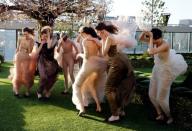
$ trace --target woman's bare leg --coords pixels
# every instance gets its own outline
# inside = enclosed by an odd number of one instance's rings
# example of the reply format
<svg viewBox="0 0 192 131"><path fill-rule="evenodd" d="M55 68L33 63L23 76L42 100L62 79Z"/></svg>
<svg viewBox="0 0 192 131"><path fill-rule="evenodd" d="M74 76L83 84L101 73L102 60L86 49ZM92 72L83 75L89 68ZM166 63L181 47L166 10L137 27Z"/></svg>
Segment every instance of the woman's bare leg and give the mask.
<svg viewBox="0 0 192 131"><path fill-rule="evenodd" d="M97 112L101 112L101 108L99 100L97 96L97 94L95 89L92 85L90 88L90 92L92 96L96 103L96 107L97 105L96 110Z"/></svg>
<svg viewBox="0 0 192 131"><path fill-rule="evenodd" d="M65 86L64 93L68 91L68 67L67 63L63 63L63 67L64 77L64 84Z"/></svg>
<svg viewBox="0 0 192 131"><path fill-rule="evenodd" d="M73 72L74 74L74 60L72 58L69 63L69 70L70 78L72 82L72 84L73 84L75 80L74 76Z"/></svg>
<svg viewBox="0 0 192 131"><path fill-rule="evenodd" d="M167 124L169 124L173 122L173 119L170 113L169 100L170 93L170 89L172 82L172 80L162 78L165 79L161 81L158 93L157 99L159 104L161 108L168 118Z"/></svg>
<svg viewBox="0 0 192 131"><path fill-rule="evenodd" d="M163 119L162 112L162 111L159 104L157 100L158 85L158 84L157 80L158 82L157 75L158 75L156 71L156 70L153 69L152 76L151 81L150 79L149 92L149 97L152 103L155 108L158 115L156 119L158 120Z"/></svg>

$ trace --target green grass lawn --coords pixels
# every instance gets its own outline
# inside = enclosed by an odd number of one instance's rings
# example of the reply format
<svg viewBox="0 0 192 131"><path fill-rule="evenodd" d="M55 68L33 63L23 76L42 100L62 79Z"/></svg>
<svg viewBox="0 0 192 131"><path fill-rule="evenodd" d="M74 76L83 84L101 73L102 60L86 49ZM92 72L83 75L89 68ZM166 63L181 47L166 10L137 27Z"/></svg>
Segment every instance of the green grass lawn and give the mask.
<svg viewBox="0 0 192 131"><path fill-rule="evenodd" d="M31 94L30 98L23 98L19 99L14 97L12 91L12 87L11 82L7 78L11 64L5 63L1 66L3 67L0 73L0 131L12 131L35 130L39 131L46 130L57 131L61 130L82 131L95 131L93 130L102 131L124 131L131 130L154 131L174 131L181 130L174 125L168 126L159 124L154 121L149 120L146 108L142 105L132 103L128 106L126 110L127 115L120 123L111 124L104 122L105 117L109 114L108 104L102 104L103 110L101 113L96 113L94 104L87 109L87 113L85 117L78 117L77 114L78 113L71 101L71 95L65 96L60 95L60 93L63 89L63 76L61 73L58 80L54 86L52 93L51 99L47 101L38 101L35 93L38 86L38 78L36 78ZM151 69L147 69L148 75L150 75ZM136 71L143 71L143 69L139 70ZM23 88L21 92L24 92Z"/></svg>

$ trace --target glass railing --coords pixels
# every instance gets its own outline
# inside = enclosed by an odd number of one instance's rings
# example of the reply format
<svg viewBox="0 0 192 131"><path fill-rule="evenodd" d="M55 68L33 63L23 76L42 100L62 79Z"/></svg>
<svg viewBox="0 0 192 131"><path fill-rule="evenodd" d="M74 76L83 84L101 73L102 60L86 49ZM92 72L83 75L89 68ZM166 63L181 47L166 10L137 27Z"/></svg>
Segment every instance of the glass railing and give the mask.
<svg viewBox="0 0 192 131"><path fill-rule="evenodd" d="M179 32L167 32L163 34L164 39L169 43L171 48L176 50L177 53L192 53L192 32L185 32L187 33L183 32L181 33ZM135 48L127 49L127 53L131 53L132 54L133 52L137 54L138 54L142 53L146 51L148 47L147 44L140 42L138 42L136 47ZM136 34L136 39L138 39L138 35L139 36L141 32L139 30Z"/></svg>
<svg viewBox="0 0 192 131"><path fill-rule="evenodd" d="M164 39L169 43L171 48L175 49L177 53L192 53L192 32L167 32L165 33L164 34ZM5 58L5 60L12 60L15 53L16 45L16 30L0 30L0 54L4 56ZM139 41L137 42L137 46L133 48L127 49L125 49L125 52L131 54L141 54L147 51L148 45L145 43L139 42ZM136 39L138 40L138 38L141 32L142 31L137 31L136 34Z"/></svg>

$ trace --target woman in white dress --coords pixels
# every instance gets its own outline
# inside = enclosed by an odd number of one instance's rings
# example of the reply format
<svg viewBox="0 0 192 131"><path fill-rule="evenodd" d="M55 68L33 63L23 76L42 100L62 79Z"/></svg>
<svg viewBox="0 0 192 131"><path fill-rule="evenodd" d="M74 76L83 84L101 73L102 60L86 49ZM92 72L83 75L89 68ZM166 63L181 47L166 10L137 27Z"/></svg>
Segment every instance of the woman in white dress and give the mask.
<svg viewBox="0 0 192 131"><path fill-rule="evenodd" d="M162 32L159 28L154 28L150 31L144 32L140 35L140 40L148 43L149 45L148 52L149 54L154 56L154 66L152 71L152 75L150 81L149 93L149 97L156 110L157 114L156 120L164 120L165 118L164 114L166 115L167 119L166 123L170 125L173 121L173 119L170 112L169 102L170 90L172 82L173 82L178 75L185 72L187 68L187 65L182 56L176 54L172 51L170 49L169 43L166 42L162 37Z"/></svg>

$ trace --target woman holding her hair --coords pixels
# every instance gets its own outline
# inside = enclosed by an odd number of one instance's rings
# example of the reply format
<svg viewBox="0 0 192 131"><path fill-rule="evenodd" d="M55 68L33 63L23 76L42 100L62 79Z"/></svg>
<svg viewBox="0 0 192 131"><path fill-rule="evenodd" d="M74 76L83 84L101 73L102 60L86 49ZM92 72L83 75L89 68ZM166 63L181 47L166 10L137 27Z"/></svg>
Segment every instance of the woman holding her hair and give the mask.
<svg viewBox="0 0 192 131"><path fill-rule="evenodd" d="M169 43L168 43L163 39L161 30L157 28L153 28L151 31L143 32L140 36L140 40L148 43L149 49L148 47L148 52L149 54L154 56L154 66L152 71L152 75L150 81L149 93L149 97L156 110L157 114L156 120L165 120L165 115L167 118L166 124L170 124L174 121L173 120L171 113L170 114L169 100L171 85L172 83L178 75L185 72L187 68L187 65L182 56L174 53L170 48ZM179 64L177 63L181 63L181 65Z"/></svg>
<svg viewBox="0 0 192 131"><path fill-rule="evenodd" d="M107 120L110 122L112 122L120 120L120 116L124 116L125 115L124 108L130 101L130 99L133 93L135 86L135 80L134 76L133 69L129 60L126 55L117 50L118 43L119 44L121 44L117 38L116 40L116 34L118 33L118 29L113 25L111 24L107 25L106 23L102 22L96 26L96 30L98 35L102 40L102 55L107 58L108 64L108 69L107 80L105 86L105 94L107 98L111 111L112 115Z"/></svg>
<svg viewBox="0 0 192 131"><path fill-rule="evenodd" d="M37 64L40 77L39 87L37 91L37 93L38 99L44 98L43 97L43 93L45 98L49 98L51 94L51 91L52 87L56 81L58 72L58 64L56 60L54 58L54 49L56 45L57 39L56 37L53 37L52 31L51 27L47 26L46 26L42 28L41 33L41 42L36 42L39 48L41 46L43 47L40 49L39 49L38 64Z"/></svg>

